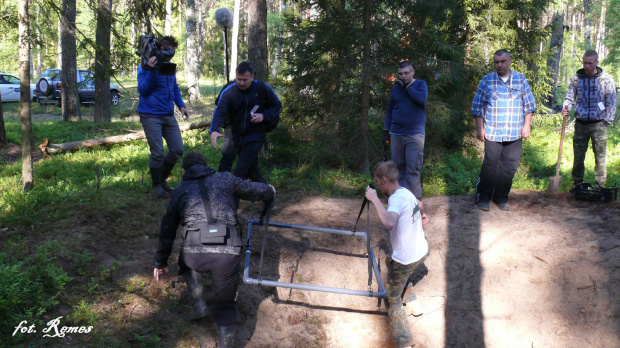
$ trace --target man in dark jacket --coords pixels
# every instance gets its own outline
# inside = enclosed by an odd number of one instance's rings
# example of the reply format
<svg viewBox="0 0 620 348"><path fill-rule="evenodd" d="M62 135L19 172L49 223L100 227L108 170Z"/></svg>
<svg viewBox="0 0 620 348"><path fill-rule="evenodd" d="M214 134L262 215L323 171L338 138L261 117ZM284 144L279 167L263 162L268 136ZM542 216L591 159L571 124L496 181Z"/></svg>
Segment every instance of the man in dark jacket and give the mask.
<svg viewBox="0 0 620 348"><path fill-rule="evenodd" d="M168 198L172 190L166 181L177 161L183 155L183 144L180 130L174 115L174 106L176 105L185 119L189 119L189 115L181 96L175 75L162 75L155 67L162 62L157 62L157 57L153 56L147 62L145 68L140 65L137 72L138 80L139 103L138 108L140 118L151 152L149 164L152 181L152 186L158 198ZM166 50L174 52L179 43L171 36L164 36L159 42ZM169 152L165 154L163 143L164 138L168 146Z"/></svg>
<svg viewBox="0 0 620 348"><path fill-rule="evenodd" d="M427 83L419 79L414 79L415 70L409 61L401 61L398 66L398 72L399 78L391 91L384 124L384 141L390 140L391 148L391 158L398 168L399 174L399 184L413 193L419 201L422 197L422 191L420 173L423 163L423 156L425 137L425 124L426 120L425 105L428 94Z"/></svg>
<svg viewBox="0 0 620 348"><path fill-rule="evenodd" d="M179 224L183 227L184 240L179 259L179 273L183 275L194 300L193 320L209 316L209 311L203 297L202 272L211 271L213 295L212 316L218 327L218 335L219 347L232 347L236 325L236 293L239 280L239 262L242 256L243 241L235 213L235 197L252 201L268 200L274 197L275 189L267 184L251 182L234 176L228 172L218 172L207 166L205 158L197 153L189 153L183 158L182 165L184 173L182 183L174 189L165 215L162 220L159 244L155 257L154 277L158 282L162 277L163 273L168 271L167 264ZM226 225L226 236L223 243L213 244L202 244L202 233L194 227L204 222L209 222L208 234L217 223ZM199 243L194 243L194 232L199 234Z"/></svg>
<svg viewBox="0 0 620 348"><path fill-rule="evenodd" d="M250 62L246 61L239 64L236 70L236 80L222 92L218 103L214 111L210 129L212 145L218 150L217 139L224 136L219 131L221 125L227 117L230 121L233 140L237 157L237 164L234 171L234 175L244 179L250 178L254 181L265 182L260 173L258 165L258 154L266 142L266 128L270 122L278 117L283 105L278 97L270 86L262 81L254 80L254 68Z"/></svg>
<svg viewBox="0 0 620 348"><path fill-rule="evenodd" d="M572 174L574 184L571 193L575 190L577 185L583 183L585 168L584 162L590 139L592 139L592 147L595 158L595 169L594 173L597 186L604 187L606 179L606 166L607 128L614 120L617 106L617 95L613 77L598 67L598 53L593 50L587 50L583 57L583 69L579 69L571 80L566 96L562 113L563 117L567 117L571 108L575 107L575 132L573 137L574 159Z"/></svg>

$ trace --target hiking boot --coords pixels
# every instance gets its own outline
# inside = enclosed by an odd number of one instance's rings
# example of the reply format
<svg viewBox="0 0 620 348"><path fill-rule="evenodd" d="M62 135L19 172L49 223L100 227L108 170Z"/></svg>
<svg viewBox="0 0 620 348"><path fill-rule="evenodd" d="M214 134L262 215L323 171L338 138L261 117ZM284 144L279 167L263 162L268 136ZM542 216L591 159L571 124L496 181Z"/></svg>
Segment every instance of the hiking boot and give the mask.
<svg viewBox="0 0 620 348"><path fill-rule="evenodd" d="M510 207L508 203L506 202L495 202L499 209L503 211L510 211Z"/></svg>
<svg viewBox="0 0 620 348"><path fill-rule="evenodd" d="M158 198L161 199L166 199L170 197L170 192L169 192L166 190L164 188L162 184L157 185L153 186L153 190Z"/></svg>
<svg viewBox="0 0 620 348"><path fill-rule="evenodd" d="M489 202L481 201L480 201L476 203L476 204L478 208L479 209L483 211L489 211L490 209Z"/></svg>
<svg viewBox="0 0 620 348"><path fill-rule="evenodd" d="M162 181L161 185L164 190L170 193L172 193L172 191L173 189L169 186L165 180L162 180Z"/></svg>
<svg viewBox="0 0 620 348"><path fill-rule="evenodd" d="M218 347L221 348L233 348L234 337L235 333L236 325L232 325L234 326L218 326Z"/></svg>
<svg viewBox="0 0 620 348"><path fill-rule="evenodd" d="M411 316L417 317L421 316L423 313L423 309L421 304L416 298L416 300L409 302L403 304L403 310L404 308L406 314L409 315L413 315Z"/></svg>
<svg viewBox="0 0 620 348"><path fill-rule="evenodd" d="M169 162L164 160L163 165L161 169L161 182L163 189L169 192L172 192L172 188L167 184L167 179L169 176L176 163L176 159L174 162Z"/></svg>

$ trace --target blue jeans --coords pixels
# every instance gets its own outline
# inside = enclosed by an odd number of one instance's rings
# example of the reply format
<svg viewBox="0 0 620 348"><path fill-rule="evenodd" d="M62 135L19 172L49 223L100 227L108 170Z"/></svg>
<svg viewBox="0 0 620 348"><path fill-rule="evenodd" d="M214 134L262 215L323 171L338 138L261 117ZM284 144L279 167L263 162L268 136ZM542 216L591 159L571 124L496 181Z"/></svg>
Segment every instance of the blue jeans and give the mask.
<svg viewBox="0 0 620 348"><path fill-rule="evenodd" d="M423 165L423 154L425 137L421 134L416 134L412 135L391 135L391 157L399 172L399 185L406 188L418 199L422 199L422 190L420 173Z"/></svg>
<svg viewBox="0 0 620 348"><path fill-rule="evenodd" d="M160 117L144 117L141 115L140 120L148 142L151 153L149 163L149 168L162 168L163 162L174 163L183 155L183 143L178 123L173 115L163 115ZM163 142L165 138L169 150L168 154L165 154Z"/></svg>

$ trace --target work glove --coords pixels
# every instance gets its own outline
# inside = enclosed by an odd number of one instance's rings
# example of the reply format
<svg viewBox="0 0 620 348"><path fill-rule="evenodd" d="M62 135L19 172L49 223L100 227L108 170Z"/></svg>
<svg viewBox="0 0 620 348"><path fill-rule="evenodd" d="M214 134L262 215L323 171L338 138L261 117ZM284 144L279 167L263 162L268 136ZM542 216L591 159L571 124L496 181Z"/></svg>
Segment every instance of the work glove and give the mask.
<svg viewBox="0 0 620 348"><path fill-rule="evenodd" d="M389 143L390 141L390 137L389 130L387 129L383 129L383 133L382 140L383 143Z"/></svg>
<svg viewBox="0 0 620 348"><path fill-rule="evenodd" d="M405 87L404 81L402 79L398 79L393 83L400 85L401 87Z"/></svg>

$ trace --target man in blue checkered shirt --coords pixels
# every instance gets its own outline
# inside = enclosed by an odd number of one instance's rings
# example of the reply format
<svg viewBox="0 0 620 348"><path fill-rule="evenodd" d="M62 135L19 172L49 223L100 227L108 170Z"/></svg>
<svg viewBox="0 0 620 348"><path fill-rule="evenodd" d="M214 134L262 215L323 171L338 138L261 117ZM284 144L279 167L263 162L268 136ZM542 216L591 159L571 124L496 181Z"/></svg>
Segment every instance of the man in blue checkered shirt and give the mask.
<svg viewBox="0 0 620 348"><path fill-rule="evenodd" d="M519 162L522 146L522 140L529 138L532 115L536 110L535 101L526 78L523 74L510 70L511 58L509 51L499 49L494 55L494 66L496 71L485 76L480 82L472 104L472 110L476 121L477 139L484 142L485 146L484 155L480 175L477 181L476 203L479 209L485 211L489 211L489 203L492 198L500 209L506 211L510 210L508 202L508 197Z"/></svg>

